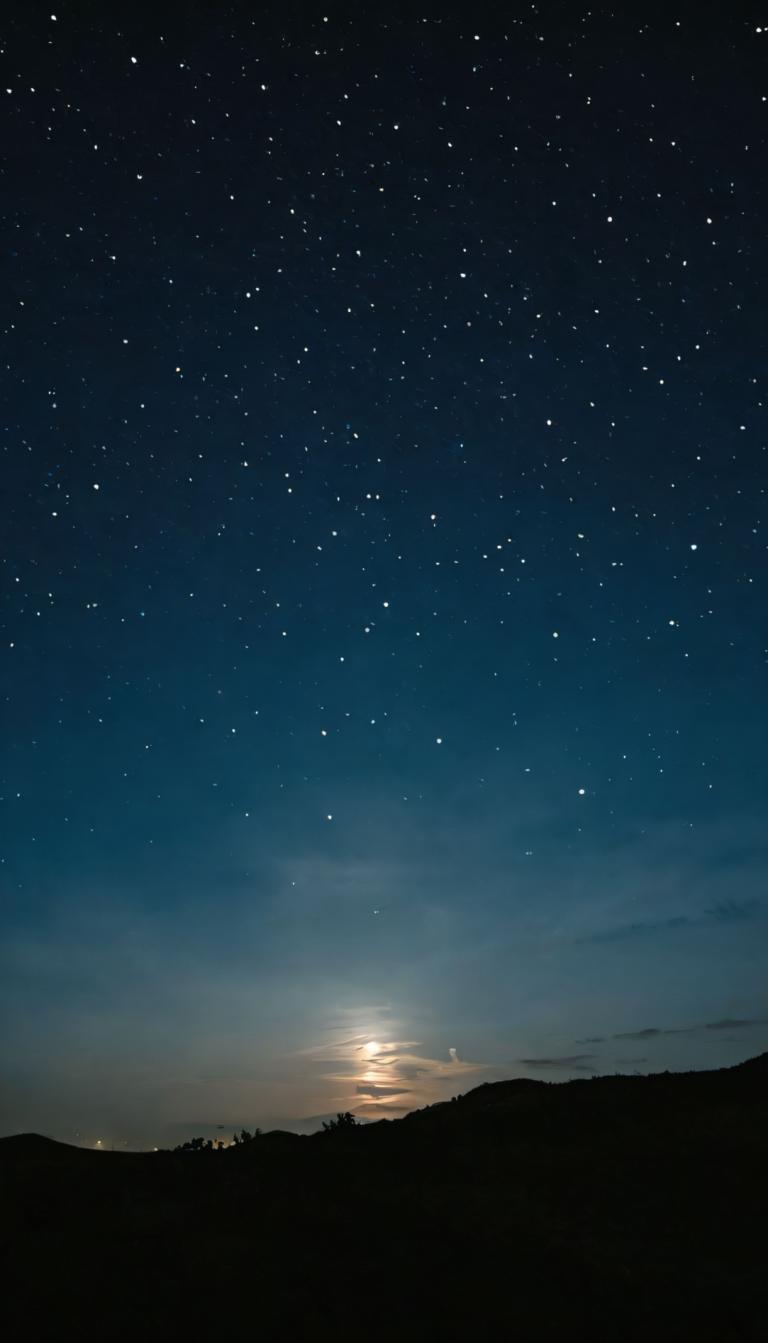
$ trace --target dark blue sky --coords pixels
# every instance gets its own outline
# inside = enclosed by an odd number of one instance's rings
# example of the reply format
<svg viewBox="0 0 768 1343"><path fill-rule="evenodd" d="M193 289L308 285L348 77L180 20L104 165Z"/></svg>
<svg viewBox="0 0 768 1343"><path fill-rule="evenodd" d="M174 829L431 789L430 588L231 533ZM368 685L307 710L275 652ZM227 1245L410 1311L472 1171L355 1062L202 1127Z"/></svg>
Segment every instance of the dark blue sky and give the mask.
<svg viewBox="0 0 768 1343"><path fill-rule="evenodd" d="M337 1108L392 1115L496 1077L723 1065L768 1045L765 719L766 145L768 37L739 10L688 4L637 13L552 5L412 12L412 6L199 6L184 11L33 7L9 21L2 57L8 146L2 174L4 539L3 1008L3 1131L33 1128L86 1142L157 1143L240 1124L309 1126Z"/></svg>

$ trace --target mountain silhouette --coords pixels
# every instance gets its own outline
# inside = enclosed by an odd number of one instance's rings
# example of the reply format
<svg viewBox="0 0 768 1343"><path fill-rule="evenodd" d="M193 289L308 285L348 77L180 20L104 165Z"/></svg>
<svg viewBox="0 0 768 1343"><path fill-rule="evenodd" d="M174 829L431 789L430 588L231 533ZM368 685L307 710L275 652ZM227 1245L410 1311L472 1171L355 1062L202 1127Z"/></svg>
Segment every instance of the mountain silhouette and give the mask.
<svg viewBox="0 0 768 1343"><path fill-rule="evenodd" d="M24 1133L0 1139L0 1152L5 1159L35 1160L61 1159L65 1160L81 1153L85 1150L36 1133Z"/></svg>
<svg viewBox="0 0 768 1343"><path fill-rule="evenodd" d="M100 1328L138 1338L218 1337L222 1332L252 1330L259 1339L318 1340L332 1333L363 1332L367 1339L464 1339L481 1333L496 1338L622 1340L694 1339L699 1343L762 1339L768 1308L764 1221L768 1197L768 1053L731 1068L687 1073L593 1077L560 1083L519 1079L489 1084L393 1121L333 1124L316 1135L263 1134L219 1152L206 1149L134 1154L87 1151L29 1133L0 1140L3 1261L10 1284L4 1311L8 1338L46 1339Z"/></svg>

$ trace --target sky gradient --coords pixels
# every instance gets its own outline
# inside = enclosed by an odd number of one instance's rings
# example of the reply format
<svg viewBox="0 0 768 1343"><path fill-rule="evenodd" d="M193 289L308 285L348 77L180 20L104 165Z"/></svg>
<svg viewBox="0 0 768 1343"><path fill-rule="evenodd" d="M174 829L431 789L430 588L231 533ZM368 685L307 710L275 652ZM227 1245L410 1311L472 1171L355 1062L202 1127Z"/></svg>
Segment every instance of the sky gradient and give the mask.
<svg viewBox="0 0 768 1343"><path fill-rule="evenodd" d="M126 8L25 11L9 21L2 59L11 144L3 171L4 692L0 1131L35 1130L86 1143L161 1145L240 1126L313 1128L337 1109L388 1117L496 1078L724 1066L768 1048L765 669L766 63L768 36L737 12L688 4L646 15L553 5L414 13L410 7L191 7L181 24Z"/></svg>

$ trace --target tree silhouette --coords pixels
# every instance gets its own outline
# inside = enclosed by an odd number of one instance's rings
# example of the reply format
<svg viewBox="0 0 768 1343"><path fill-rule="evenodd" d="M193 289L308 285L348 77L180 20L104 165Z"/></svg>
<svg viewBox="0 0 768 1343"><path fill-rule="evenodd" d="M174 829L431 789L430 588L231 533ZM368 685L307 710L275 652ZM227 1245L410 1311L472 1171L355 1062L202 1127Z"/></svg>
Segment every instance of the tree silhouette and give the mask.
<svg viewBox="0 0 768 1343"><path fill-rule="evenodd" d="M233 1133L233 1144L238 1145L245 1144L250 1142L261 1135L261 1129L257 1128L252 1132L243 1128L239 1133Z"/></svg>
<svg viewBox="0 0 768 1343"><path fill-rule="evenodd" d="M201 1137L195 1137L172 1149L176 1152L191 1152L219 1150L223 1144L223 1140L217 1139L214 1143L214 1140Z"/></svg>
<svg viewBox="0 0 768 1343"><path fill-rule="evenodd" d="M346 1130L358 1126L358 1119L350 1112L338 1112L336 1118L328 1121L323 1121L323 1129L328 1132Z"/></svg>

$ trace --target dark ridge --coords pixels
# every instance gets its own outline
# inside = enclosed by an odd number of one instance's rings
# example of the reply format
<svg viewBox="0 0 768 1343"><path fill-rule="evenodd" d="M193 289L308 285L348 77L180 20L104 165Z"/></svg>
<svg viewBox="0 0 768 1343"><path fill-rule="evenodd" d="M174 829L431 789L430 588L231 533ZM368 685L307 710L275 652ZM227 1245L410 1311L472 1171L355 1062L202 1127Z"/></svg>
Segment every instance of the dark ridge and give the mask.
<svg viewBox="0 0 768 1343"><path fill-rule="evenodd" d="M768 1051L746 1060L734 1066L730 1071L748 1071L758 1073L768 1074Z"/></svg>
<svg viewBox="0 0 768 1343"><path fill-rule="evenodd" d="M84 1147L59 1141L39 1134L30 1133L7 1136L0 1138L0 1162L24 1161L51 1162L61 1162L109 1158L113 1160L125 1160L155 1154L150 1153L102 1150L92 1147Z"/></svg>
<svg viewBox="0 0 768 1343"><path fill-rule="evenodd" d="M58 1159L65 1160L88 1150L35 1133L23 1133L0 1138L0 1158L23 1159Z"/></svg>
<svg viewBox="0 0 768 1343"><path fill-rule="evenodd" d="M0 1251L11 1292L4 1298L4 1324L9 1338L46 1339L88 1333L94 1321L120 1320L121 1334L144 1340L254 1333L264 1340L316 1341L362 1328L368 1340L519 1338L527 1343L585 1337L596 1342L752 1343L764 1337L768 1290L765 1268L765 1209L768 1204L768 1053L728 1069L642 1076L618 1075L556 1083L518 1079L486 1085L398 1120L356 1125L347 1116L311 1138L273 1130L218 1153L210 1149L135 1155L78 1149L30 1133L0 1141L0 1194L3 1210Z"/></svg>

